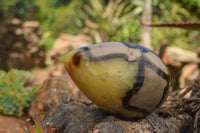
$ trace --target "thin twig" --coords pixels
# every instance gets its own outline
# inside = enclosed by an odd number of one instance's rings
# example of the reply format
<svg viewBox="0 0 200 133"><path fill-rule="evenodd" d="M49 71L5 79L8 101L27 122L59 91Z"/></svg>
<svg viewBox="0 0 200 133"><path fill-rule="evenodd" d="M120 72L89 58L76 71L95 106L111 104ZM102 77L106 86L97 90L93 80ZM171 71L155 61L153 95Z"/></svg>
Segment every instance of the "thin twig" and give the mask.
<svg viewBox="0 0 200 133"><path fill-rule="evenodd" d="M200 115L200 109L199 109L196 114L195 117L193 129L194 129L193 132L194 133L198 133L198 119Z"/></svg>

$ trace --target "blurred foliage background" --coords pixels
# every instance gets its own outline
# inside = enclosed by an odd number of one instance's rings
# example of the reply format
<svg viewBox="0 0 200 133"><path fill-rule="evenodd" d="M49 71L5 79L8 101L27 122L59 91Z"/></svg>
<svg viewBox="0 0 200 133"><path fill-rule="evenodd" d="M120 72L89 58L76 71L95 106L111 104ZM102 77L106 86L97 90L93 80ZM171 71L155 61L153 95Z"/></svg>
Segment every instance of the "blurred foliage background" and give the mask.
<svg viewBox="0 0 200 133"><path fill-rule="evenodd" d="M140 43L141 39L141 30L142 26L137 19L136 16L140 16L141 17L143 9L143 1L133 0L0 0L0 22L6 22L12 20L13 18L17 18L23 20L37 20L41 23L43 31L43 38L39 44L44 45L49 49L51 49L56 38L60 33L66 33L74 35L83 32L88 35L92 36L94 43L98 43L104 41L125 41L137 43ZM153 6L152 23L175 22L200 21L200 0L170 0L166 1L162 0L153 0ZM161 44L168 42L169 45L175 45L182 48L189 50L194 50L199 42L199 31L187 31L182 29L174 28L152 28L151 34L152 38L152 44L154 51L160 48Z"/></svg>

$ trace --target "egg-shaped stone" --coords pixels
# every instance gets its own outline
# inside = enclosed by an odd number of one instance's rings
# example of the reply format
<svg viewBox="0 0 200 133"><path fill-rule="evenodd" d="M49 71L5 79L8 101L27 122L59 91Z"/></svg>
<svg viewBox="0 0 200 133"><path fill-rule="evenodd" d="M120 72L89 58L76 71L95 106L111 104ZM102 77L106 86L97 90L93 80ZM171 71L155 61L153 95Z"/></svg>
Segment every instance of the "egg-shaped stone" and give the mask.
<svg viewBox="0 0 200 133"><path fill-rule="evenodd" d="M92 101L98 106L104 110L113 114L119 115L123 117L130 118L134 118L143 117L157 108L164 102L167 97L169 89L169 73L167 68L160 58L153 52L148 49L136 44L124 42L104 42L106 43L97 44L89 46L76 49L67 54L64 63L66 69L76 84L83 93Z"/></svg>

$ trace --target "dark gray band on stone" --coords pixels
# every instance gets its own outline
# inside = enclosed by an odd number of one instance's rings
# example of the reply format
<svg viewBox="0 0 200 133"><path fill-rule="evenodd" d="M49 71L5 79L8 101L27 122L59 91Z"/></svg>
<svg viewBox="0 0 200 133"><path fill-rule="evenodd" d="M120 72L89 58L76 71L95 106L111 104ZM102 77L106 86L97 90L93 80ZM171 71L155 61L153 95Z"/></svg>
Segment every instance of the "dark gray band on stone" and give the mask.
<svg viewBox="0 0 200 133"><path fill-rule="evenodd" d="M103 55L99 57L93 57L90 52L90 48L88 47L85 47L81 48L86 56L90 61L97 61L97 62L110 59L117 58L123 58L125 61L133 63L138 62L139 64L138 73L136 77L136 81L134 85L133 84L133 88L128 91L126 95L122 100L122 104L125 108L139 112L146 114L149 113L147 110L136 107L129 104L129 102L132 96L138 92L143 85L145 77L145 66L151 69L152 70L165 80L166 80L167 84L165 88L164 89L162 97L159 103L155 107L154 109L158 107L163 101L167 94L167 93L169 86L169 75L164 72L157 66L147 58L143 55L142 55L138 58L134 60L129 61L128 56L126 53L118 53ZM127 47L131 49L139 49L141 53L145 53L150 52L156 55L157 56L154 52L139 45L131 43L123 42L119 42L123 44Z"/></svg>

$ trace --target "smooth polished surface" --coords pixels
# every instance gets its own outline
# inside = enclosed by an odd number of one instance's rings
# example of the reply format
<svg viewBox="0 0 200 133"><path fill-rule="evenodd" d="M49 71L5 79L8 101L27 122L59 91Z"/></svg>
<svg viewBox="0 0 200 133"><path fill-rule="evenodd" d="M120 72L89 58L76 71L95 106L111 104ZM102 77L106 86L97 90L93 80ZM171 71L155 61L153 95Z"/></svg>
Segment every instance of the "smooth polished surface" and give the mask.
<svg viewBox="0 0 200 133"><path fill-rule="evenodd" d="M138 117L143 117L157 108L164 102L168 94L169 86L169 74L167 69L165 65L157 55L153 52L139 45L131 43L121 42L107 42L105 43L92 45L87 47L76 49L67 54L64 63L67 70L71 76L74 81L82 92L92 101L98 106L108 112L119 115L123 117L133 118Z"/></svg>

